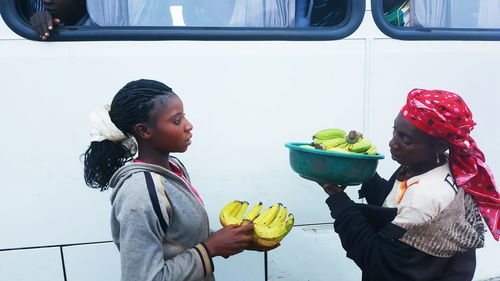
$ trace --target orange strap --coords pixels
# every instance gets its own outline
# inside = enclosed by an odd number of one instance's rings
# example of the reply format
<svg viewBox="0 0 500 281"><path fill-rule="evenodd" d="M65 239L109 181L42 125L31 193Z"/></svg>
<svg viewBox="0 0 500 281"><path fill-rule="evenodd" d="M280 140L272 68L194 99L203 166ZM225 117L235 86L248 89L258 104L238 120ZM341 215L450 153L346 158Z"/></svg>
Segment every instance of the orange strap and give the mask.
<svg viewBox="0 0 500 281"><path fill-rule="evenodd" d="M409 187L415 184L418 184L419 182L419 180L417 180L414 182L408 185L408 183L406 179L405 181L401 182L400 185L400 192L396 200L397 204L399 204L404 196L404 195Z"/></svg>

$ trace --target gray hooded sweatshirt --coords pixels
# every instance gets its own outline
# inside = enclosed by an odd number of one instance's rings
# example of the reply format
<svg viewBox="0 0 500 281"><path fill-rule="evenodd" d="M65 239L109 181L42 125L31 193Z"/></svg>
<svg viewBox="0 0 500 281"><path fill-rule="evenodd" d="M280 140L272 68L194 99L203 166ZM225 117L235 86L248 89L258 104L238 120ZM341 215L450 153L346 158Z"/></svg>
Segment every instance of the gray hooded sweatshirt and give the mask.
<svg viewBox="0 0 500 281"><path fill-rule="evenodd" d="M213 274L214 269L212 259L204 243L211 233L209 226L208 217L204 207L184 180L172 172L160 166L142 163L130 163L121 168L115 173L110 181L110 187L113 188L111 199L112 204L111 221L112 237L120 252L122 281L182 281L215 280ZM176 165L183 172L185 179L189 182L189 177L182 163L174 157L170 157L170 161Z"/></svg>

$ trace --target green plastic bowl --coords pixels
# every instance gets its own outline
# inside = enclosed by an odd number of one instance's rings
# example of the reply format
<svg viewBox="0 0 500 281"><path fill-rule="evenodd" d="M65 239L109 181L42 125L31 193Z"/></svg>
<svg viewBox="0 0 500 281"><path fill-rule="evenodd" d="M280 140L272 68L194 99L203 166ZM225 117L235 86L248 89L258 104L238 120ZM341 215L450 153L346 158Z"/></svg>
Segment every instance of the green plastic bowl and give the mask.
<svg viewBox="0 0 500 281"><path fill-rule="evenodd" d="M285 146L290 150L290 164L292 169L302 177L320 183L327 183L345 186L361 184L372 178L376 171L378 160L385 158L382 154L371 155L344 153L320 150L302 147L299 145L310 145L310 143L286 143Z"/></svg>

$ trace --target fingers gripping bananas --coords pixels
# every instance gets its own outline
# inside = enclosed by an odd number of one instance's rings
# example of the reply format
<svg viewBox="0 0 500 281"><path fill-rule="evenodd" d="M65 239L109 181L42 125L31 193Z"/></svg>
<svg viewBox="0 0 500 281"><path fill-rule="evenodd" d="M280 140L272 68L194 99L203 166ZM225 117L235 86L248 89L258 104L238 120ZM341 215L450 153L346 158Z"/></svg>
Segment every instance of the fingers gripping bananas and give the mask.
<svg viewBox="0 0 500 281"><path fill-rule="evenodd" d="M245 212L248 207L248 202L235 200L228 203L221 211L219 217L221 224L224 226L235 224L239 225L248 222L253 221L254 225L253 241L256 243L263 246L273 246L277 244L289 233L293 226L294 220L293 214L287 214L287 208L280 203L277 203L272 206L267 208L259 215L263 205L261 202L257 204L249 211L247 215L243 217Z"/></svg>

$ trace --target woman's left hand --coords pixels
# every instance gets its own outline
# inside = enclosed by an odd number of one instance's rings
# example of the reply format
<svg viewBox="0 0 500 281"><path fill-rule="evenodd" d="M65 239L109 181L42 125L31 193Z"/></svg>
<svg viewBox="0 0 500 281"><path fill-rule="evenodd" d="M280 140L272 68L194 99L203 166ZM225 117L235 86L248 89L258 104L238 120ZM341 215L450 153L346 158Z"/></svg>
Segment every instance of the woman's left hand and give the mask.
<svg viewBox="0 0 500 281"><path fill-rule="evenodd" d="M346 187L347 186L343 186L328 184L320 184L326 193L331 196L332 195L339 192L343 192Z"/></svg>

